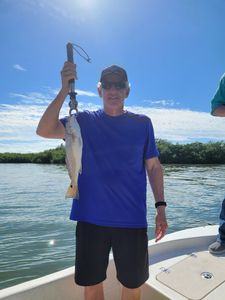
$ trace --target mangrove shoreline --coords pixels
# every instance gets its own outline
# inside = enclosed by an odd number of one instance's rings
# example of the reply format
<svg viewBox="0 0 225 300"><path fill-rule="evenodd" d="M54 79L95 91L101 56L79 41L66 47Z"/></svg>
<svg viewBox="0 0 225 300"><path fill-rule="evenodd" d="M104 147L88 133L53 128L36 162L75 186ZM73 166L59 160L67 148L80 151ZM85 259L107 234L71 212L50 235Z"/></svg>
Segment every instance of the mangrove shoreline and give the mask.
<svg viewBox="0 0 225 300"><path fill-rule="evenodd" d="M187 144L173 144L165 140L161 140L157 140L157 144L160 154L160 160L162 164L225 164L225 141L202 143L198 142ZM65 164L65 148L62 143L60 146L54 149L45 150L45 151L37 153L12 153L8 152L4 153L0 153L0 163L27 163L50 164Z"/></svg>

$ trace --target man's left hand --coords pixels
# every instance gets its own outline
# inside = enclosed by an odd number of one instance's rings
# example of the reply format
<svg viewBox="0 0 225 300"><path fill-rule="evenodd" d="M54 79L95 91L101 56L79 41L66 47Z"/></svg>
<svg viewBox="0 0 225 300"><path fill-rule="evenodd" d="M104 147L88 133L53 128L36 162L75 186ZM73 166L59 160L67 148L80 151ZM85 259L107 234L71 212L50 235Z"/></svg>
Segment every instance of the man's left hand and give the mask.
<svg viewBox="0 0 225 300"><path fill-rule="evenodd" d="M155 231L155 240L156 242L163 238L165 236L168 226L166 218L165 209L165 207L158 207L157 209L157 213L155 219L155 226L156 224Z"/></svg>

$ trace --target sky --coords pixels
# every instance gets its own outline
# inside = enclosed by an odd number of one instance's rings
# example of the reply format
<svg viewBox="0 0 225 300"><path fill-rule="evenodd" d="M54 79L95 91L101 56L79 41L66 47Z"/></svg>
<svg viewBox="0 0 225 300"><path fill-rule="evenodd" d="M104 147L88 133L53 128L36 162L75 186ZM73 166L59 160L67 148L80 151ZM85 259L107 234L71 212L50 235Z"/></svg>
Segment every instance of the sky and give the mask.
<svg viewBox="0 0 225 300"><path fill-rule="evenodd" d="M225 70L225 0L26 0L0 0L0 141L0 152L38 152L61 145L62 141L41 138L36 135L36 128L39 120L48 105L56 96L61 86L61 70L66 58L66 43L71 42L77 44L84 48L91 58L91 63L87 62L74 52L74 59L77 65L78 80L76 82L77 98L80 112L85 109L94 110L102 107L102 100L98 97L96 87L102 69L112 64L118 64L126 69L131 86L131 93L125 103L128 110L148 115L152 120L156 138L165 139L173 143L208 142L224 141L225 119L210 116L211 100L216 91L221 77ZM69 115L68 100L67 98L59 116Z"/></svg>

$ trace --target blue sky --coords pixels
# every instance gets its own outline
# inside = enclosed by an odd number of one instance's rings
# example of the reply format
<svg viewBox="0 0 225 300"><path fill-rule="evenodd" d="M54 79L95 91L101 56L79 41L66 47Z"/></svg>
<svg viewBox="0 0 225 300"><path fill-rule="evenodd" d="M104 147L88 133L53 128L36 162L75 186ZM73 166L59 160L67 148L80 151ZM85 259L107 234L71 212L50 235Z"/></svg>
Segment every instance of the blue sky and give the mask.
<svg viewBox="0 0 225 300"><path fill-rule="evenodd" d="M60 72L66 57L66 45L69 41L81 45L93 59L90 65L75 54L79 79L76 84L80 109L95 109L101 106L101 99L97 96L96 87L102 68L111 64L119 64L127 70L131 88L130 96L126 101L127 109L147 114L153 121L156 137L167 139L172 142L187 143L195 141L213 141L224 140L225 119L210 116L210 102L216 90L220 78L225 71L225 0L82 0L19 0L0 0L0 34L1 38L0 57L1 62L0 79L0 152L34 152L58 146L62 141L47 140L36 136L35 130L42 113L60 88ZM68 114L68 100L62 109L61 116Z"/></svg>

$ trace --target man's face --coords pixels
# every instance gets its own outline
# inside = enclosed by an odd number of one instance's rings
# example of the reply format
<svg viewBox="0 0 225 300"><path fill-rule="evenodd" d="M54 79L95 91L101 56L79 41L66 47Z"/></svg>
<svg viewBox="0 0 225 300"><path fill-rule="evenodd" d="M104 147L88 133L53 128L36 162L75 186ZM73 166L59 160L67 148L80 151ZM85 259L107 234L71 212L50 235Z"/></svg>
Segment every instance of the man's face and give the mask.
<svg viewBox="0 0 225 300"><path fill-rule="evenodd" d="M102 82L101 87L99 87L98 92L99 90L99 95L103 98L104 106L106 106L110 108L123 106L125 98L127 98L127 97L129 93L129 87L128 87L126 82L122 81L121 82L120 76L116 75L117 74L114 74L106 76Z"/></svg>

